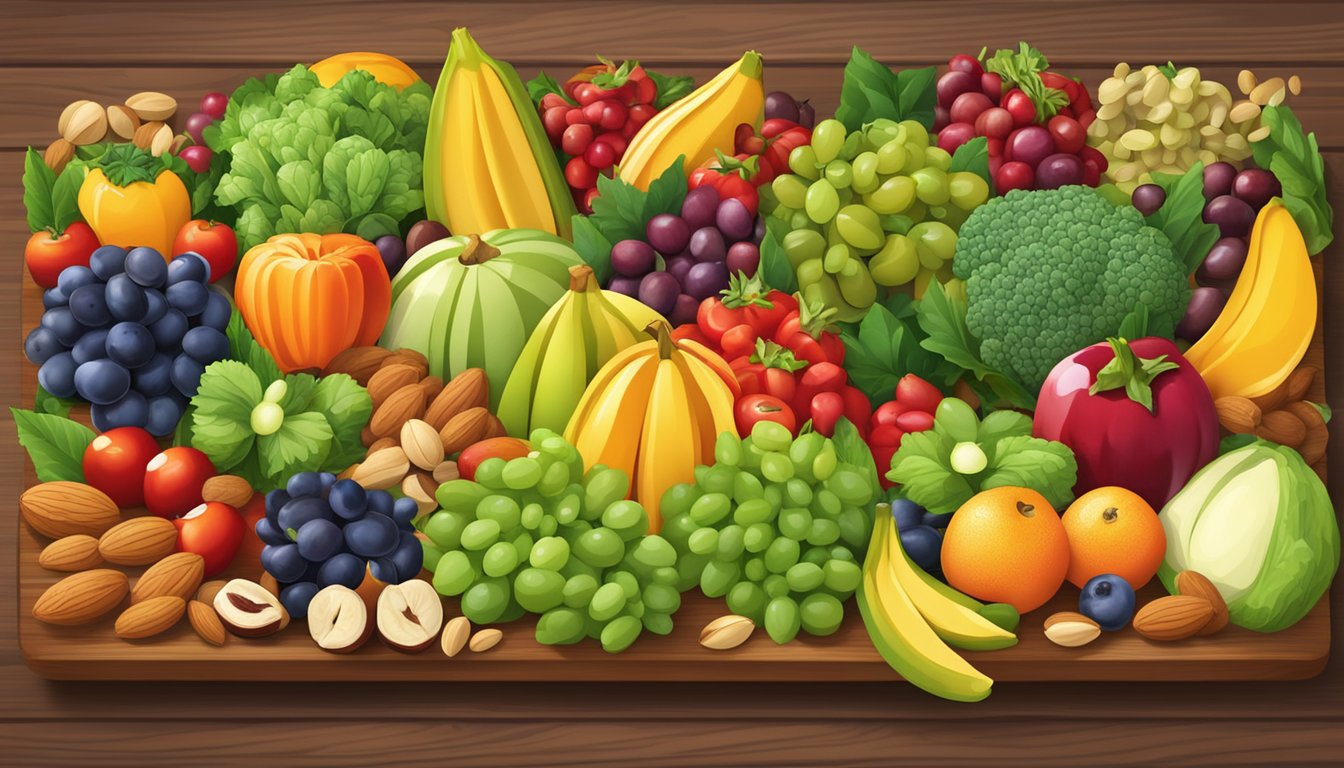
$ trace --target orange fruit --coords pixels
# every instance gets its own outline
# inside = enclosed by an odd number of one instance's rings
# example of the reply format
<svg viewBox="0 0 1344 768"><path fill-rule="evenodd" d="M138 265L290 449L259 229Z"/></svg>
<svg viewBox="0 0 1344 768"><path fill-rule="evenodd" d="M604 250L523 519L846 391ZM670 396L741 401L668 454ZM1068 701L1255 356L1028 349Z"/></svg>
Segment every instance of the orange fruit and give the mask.
<svg viewBox="0 0 1344 768"><path fill-rule="evenodd" d="M1106 486L1089 491L1075 500L1064 513L1062 521L1069 543L1071 557L1067 577L1068 581L1081 588L1093 577L1104 574L1112 574L1122 577L1137 591L1156 574L1165 554L1166 538L1162 524L1153 508L1138 494L1119 486Z"/></svg>
<svg viewBox="0 0 1344 768"><path fill-rule="evenodd" d="M1069 565L1069 543L1058 514L1044 497L1034 490L1018 487L999 487L976 494L956 511L946 529L941 554L943 572L952 587L982 601L1009 603L1023 615L1038 608L1052 598L1063 582Z"/></svg>

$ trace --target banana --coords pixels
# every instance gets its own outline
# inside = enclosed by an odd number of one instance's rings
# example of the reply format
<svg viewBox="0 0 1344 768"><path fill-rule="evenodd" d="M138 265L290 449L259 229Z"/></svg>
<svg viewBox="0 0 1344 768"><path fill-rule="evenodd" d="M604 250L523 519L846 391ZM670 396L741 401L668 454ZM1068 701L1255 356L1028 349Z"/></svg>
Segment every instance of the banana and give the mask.
<svg viewBox="0 0 1344 768"><path fill-rule="evenodd" d="M520 78L511 66L488 56L462 27L454 32L432 105L424 161L424 183L427 215L459 234L481 234L495 229L516 228L536 229L570 238L571 220L576 211L553 150Z"/></svg>
<svg viewBox="0 0 1344 768"><path fill-rule="evenodd" d="M714 157L716 149L732 156L735 130L740 123L757 123L762 113L764 98L761 57L754 51L748 51L735 63L693 92L654 116L633 137L623 156L619 171L622 180L644 190L680 156L684 156L687 170L695 168Z"/></svg>

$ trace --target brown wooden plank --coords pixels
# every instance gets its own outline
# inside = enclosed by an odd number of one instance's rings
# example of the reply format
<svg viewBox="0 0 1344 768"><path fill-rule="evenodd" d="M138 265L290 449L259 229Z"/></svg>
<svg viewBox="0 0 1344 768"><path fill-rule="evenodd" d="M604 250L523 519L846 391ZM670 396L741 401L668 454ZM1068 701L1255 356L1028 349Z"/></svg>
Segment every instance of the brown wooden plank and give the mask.
<svg viewBox="0 0 1344 768"><path fill-rule="evenodd" d="M229 93L249 77L283 69L283 65L247 64L171 68L143 67L112 68L94 67L12 68L0 67L0 112L9 117L0 124L0 150L31 145L41 148L56 138L56 120L64 106L77 99L92 99L101 104L114 104L142 90L160 90L179 99L180 109L176 122L180 128L203 94L214 89ZM1305 125L1314 130L1323 149L1344 148L1344 70L1331 67L1260 68L1260 77L1297 73L1303 78L1304 92L1287 100ZM766 87L788 91L815 104L819 115L831 114L837 105L843 73L843 60L824 64L808 65L781 64L766 66ZM1065 70L1071 75L1080 78L1093 89L1112 72L1112 67L1085 66ZM1235 81L1239 66L1217 65L1201 69L1204 77L1227 83L1235 92ZM692 76L702 83L719 71L714 65L673 66L666 71ZM417 71L431 83L436 82L441 61L417 65ZM547 67L547 72L561 79L576 71L576 67ZM520 67L522 77L530 78L541 68L534 65ZM650 60L647 65L657 70L661 63ZM930 60L923 65L942 64L946 62Z"/></svg>
<svg viewBox="0 0 1344 768"><path fill-rule="evenodd" d="M510 3L380 2L374 16L368 3L307 0L281 3L244 0L230 4L227 14L208 4L148 2L84 3L10 2L0 50L0 65L165 64L316 60L341 50L376 50L425 64L442 60L453 27L475 27L482 45L492 54L526 63L585 63L593 52L671 61L723 61L754 45L770 60L812 63L842 60L856 44L894 62L940 61L958 51L977 53L983 45L1012 45L1024 34L1061 64L1108 64L1116 53L1142 60L1182 59L1197 64L1287 61L1334 63L1344 62L1344 18L1337 5L1295 2L1168 3L1154 0L1126 3L1123 22L1116 22L1114 7L1093 3L1009 4L970 0L948 0L935 4L867 5L834 10L798 0L737 8L712 0L672 3L595 0L576 10L572 5L539 1Z"/></svg>

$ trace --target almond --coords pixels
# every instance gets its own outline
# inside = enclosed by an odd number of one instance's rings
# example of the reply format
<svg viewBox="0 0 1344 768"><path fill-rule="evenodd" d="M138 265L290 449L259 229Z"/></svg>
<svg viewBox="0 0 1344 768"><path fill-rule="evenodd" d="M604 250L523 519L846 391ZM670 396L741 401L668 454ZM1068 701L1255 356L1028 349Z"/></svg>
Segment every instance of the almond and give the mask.
<svg viewBox="0 0 1344 768"><path fill-rule="evenodd" d="M183 134L178 134L173 137L169 152L174 155L179 154L182 149L191 141L190 136Z"/></svg>
<svg viewBox="0 0 1344 768"><path fill-rule="evenodd" d="M117 636L128 640L149 638L162 633L176 625L185 613L187 602L180 597L168 595L145 600L129 607L117 618L114 629Z"/></svg>
<svg viewBox="0 0 1344 768"><path fill-rule="evenodd" d="M125 100L125 105L134 111L143 121L166 121L174 115L177 109L177 102L171 96L158 92L147 91L135 94Z"/></svg>
<svg viewBox="0 0 1344 768"><path fill-rule="evenodd" d="M414 350L403 348L394 351L384 363L384 366L395 364L404 364L409 365L418 371L418 378L422 378L428 375L428 361L424 354Z"/></svg>
<svg viewBox="0 0 1344 768"><path fill-rule="evenodd" d="M372 445L379 438L366 426L361 430L360 439L362 444L367 447Z"/></svg>
<svg viewBox="0 0 1344 768"><path fill-rule="evenodd" d="M24 491L19 500L20 512L27 524L39 533L54 539L76 534L100 536L120 521L120 514L116 505L106 494L86 484L67 481L54 481L39 484Z"/></svg>
<svg viewBox="0 0 1344 768"><path fill-rule="evenodd" d="M201 584L204 570L204 560L199 554L183 552L169 555L149 568L140 576L131 592L132 604L169 594L186 600L191 598L197 591Z"/></svg>
<svg viewBox="0 0 1344 768"><path fill-rule="evenodd" d="M277 580L268 572L264 572L257 583L264 589L278 598L280 590Z"/></svg>
<svg viewBox="0 0 1344 768"><path fill-rule="evenodd" d="M426 409L424 420L440 432L447 424L451 418L471 408L488 406L489 396L488 382L484 370L477 368L472 368L464 371L447 383Z"/></svg>
<svg viewBox="0 0 1344 768"><path fill-rule="evenodd" d="M82 146L94 144L102 140L106 134L108 125L105 111L100 105L91 101L83 101L75 108L66 122L65 128L61 132L61 137L77 146Z"/></svg>
<svg viewBox="0 0 1344 768"><path fill-rule="evenodd" d="M716 619L710 622L702 629L699 641L702 646L714 650L726 650L740 646L754 633L755 625L751 619L740 615L730 614Z"/></svg>
<svg viewBox="0 0 1344 768"><path fill-rule="evenodd" d="M488 651L497 645L502 639L502 631L496 628L488 628L479 631L472 635L469 641L468 646L471 651L478 653Z"/></svg>
<svg viewBox="0 0 1344 768"><path fill-rule="evenodd" d="M218 615L209 602L201 600L194 600L186 604L187 615L192 628L203 641L214 646L221 646L225 644L227 635L226 631ZM214 601L211 595L210 602ZM225 583L221 582L220 587Z"/></svg>
<svg viewBox="0 0 1344 768"><path fill-rule="evenodd" d="M253 498L254 490L249 481L239 476L233 475L217 475L206 480L202 489L202 500L208 502L220 502L238 509L244 506Z"/></svg>
<svg viewBox="0 0 1344 768"><path fill-rule="evenodd" d="M1064 647L1080 647L1088 644L1100 637L1101 629L1095 621L1080 613L1067 611L1055 613L1044 621L1044 635L1054 644Z"/></svg>
<svg viewBox="0 0 1344 768"><path fill-rule="evenodd" d="M56 174L60 174L68 164L75 156L75 145L63 138L58 138L49 145L43 156L44 163Z"/></svg>
<svg viewBox="0 0 1344 768"><path fill-rule="evenodd" d="M195 597L196 601L204 603L208 605L213 603L214 596L227 584L224 580L212 580L202 584L198 590Z"/></svg>
<svg viewBox="0 0 1344 768"><path fill-rule="evenodd" d="M1175 595L1156 599L1142 607L1133 618L1132 627L1141 635L1152 640L1163 641L1175 641L1193 636L1206 626L1213 617L1214 609L1211 603L1203 597L1184 595Z"/></svg>
<svg viewBox="0 0 1344 768"><path fill-rule="evenodd" d="M396 435L407 421L423 417L425 412L425 392L412 382L391 393L374 412L369 424L370 429L378 438Z"/></svg>
<svg viewBox="0 0 1344 768"><path fill-rule="evenodd" d="M126 575L119 571L108 569L96 569L73 574L62 579L51 586L39 597L32 609L33 617L49 624L68 625L84 624L94 621L121 603L127 594L128 582Z"/></svg>
<svg viewBox="0 0 1344 768"><path fill-rule="evenodd" d="M107 107L106 112L107 123L112 132L122 139L129 141L134 137L136 130L141 126L141 121L138 115L128 107L121 105L112 105Z"/></svg>
<svg viewBox="0 0 1344 768"><path fill-rule="evenodd" d="M323 376L335 373L344 373L351 376L362 386L367 386L370 378L392 353L388 350L378 346L351 347L339 353L331 360L323 371Z"/></svg>
<svg viewBox="0 0 1344 768"><path fill-rule="evenodd" d="M1264 439L1292 448L1296 448L1302 445L1306 437L1307 426L1297 415L1285 410L1277 410L1264 414L1260 426L1255 431L1256 435Z"/></svg>
<svg viewBox="0 0 1344 768"><path fill-rule="evenodd" d="M1214 584L1198 572L1187 570L1177 574L1175 585L1178 594L1204 598L1209 602L1213 610L1212 617L1196 634L1200 636L1212 635L1224 628L1229 623L1229 612L1225 601Z"/></svg>
<svg viewBox="0 0 1344 768"><path fill-rule="evenodd" d="M399 446L398 438L392 437L384 437L374 440L368 447L366 453L366 457L378 451L386 448Z"/></svg>
<svg viewBox="0 0 1344 768"><path fill-rule="evenodd" d="M115 564L131 566L152 564L173 553L177 543L177 529L171 520L154 516L144 516L127 520L115 526L102 535L99 542L99 554L107 561Z"/></svg>
<svg viewBox="0 0 1344 768"><path fill-rule="evenodd" d="M146 150L150 150L154 139L160 128L166 127L165 123L157 121L143 122L135 133L132 139L132 143L138 148Z"/></svg>
<svg viewBox="0 0 1344 768"><path fill-rule="evenodd" d="M422 515L430 513L437 507L437 503L432 492L427 491L420 475L413 473L407 475L402 482L401 489L405 496L414 500L417 506L417 515Z"/></svg>
<svg viewBox="0 0 1344 768"><path fill-rule="evenodd" d="M434 482L440 485L461 477L458 469L457 463L451 460L446 460L435 467L432 473L432 478Z"/></svg>
<svg viewBox="0 0 1344 768"><path fill-rule="evenodd" d="M458 616L448 621L444 628L441 639L441 647L446 656L450 658L454 657L466 646L471 633L470 621L465 616Z"/></svg>
<svg viewBox="0 0 1344 768"><path fill-rule="evenodd" d="M63 135L67 132L69 124L75 113L86 105L91 104L97 106L96 103L89 100L76 100L65 107L59 117L57 127L57 133Z"/></svg>
<svg viewBox="0 0 1344 768"><path fill-rule="evenodd" d="M98 550L99 540L87 535L77 534L59 539L51 543L39 554L38 563L41 567L54 571L75 572L86 570L95 567L104 561Z"/></svg>
<svg viewBox="0 0 1344 768"><path fill-rule="evenodd" d="M442 390L444 386L443 380L437 376L427 376L419 382L419 386L425 391L427 404L432 402Z"/></svg>
<svg viewBox="0 0 1344 768"><path fill-rule="evenodd" d="M507 436L507 430L499 419L492 412L487 416L485 430L482 439L489 439Z"/></svg>
<svg viewBox="0 0 1344 768"><path fill-rule="evenodd" d="M352 479L365 488L371 490L386 490L399 484L409 471L409 462L403 449L399 447L389 447L381 450L371 455L362 463L355 468Z"/></svg>
<svg viewBox="0 0 1344 768"><path fill-rule="evenodd" d="M171 128L165 124L161 124L150 139L149 151L155 157L159 157L170 150L173 144L174 138Z"/></svg>
<svg viewBox="0 0 1344 768"><path fill-rule="evenodd" d="M439 433L445 455L453 455L470 445L483 439L490 426L489 420L494 416L484 407L473 407L451 418Z"/></svg>
<svg viewBox="0 0 1344 768"><path fill-rule="evenodd" d="M1289 376L1285 384L1285 401L1290 402L1296 402L1306 399L1316 378L1317 368L1310 366L1302 366L1295 370Z"/></svg>
<svg viewBox="0 0 1344 768"><path fill-rule="evenodd" d="M408 385L416 384L421 380L421 376L415 368L409 365L396 364L383 366L369 378L367 388L375 410L379 408L392 393Z"/></svg>
<svg viewBox="0 0 1344 768"><path fill-rule="evenodd" d="M1237 396L1225 396L1216 399L1214 403L1220 424L1232 434L1252 434L1261 421L1262 417L1261 408L1248 398Z"/></svg>
<svg viewBox="0 0 1344 768"><path fill-rule="evenodd" d="M1288 380L1291 376L1291 373L1289 377L1282 381L1274 388L1265 394L1249 398L1254 403L1260 408L1262 412L1269 412L1277 409L1287 400Z"/></svg>
<svg viewBox="0 0 1344 768"><path fill-rule="evenodd" d="M444 460L444 447L437 431L426 421L419 419L410 419L400 429L400 444L411 464L421 469L431 470Z"/></svg>
<svg viewBox="0 0 1344 768"><path fill-rule="evenodd" d="M1314 465L1324 457L1329 440L1329 433L1321 411L1312 403L1305 401L1297 401L1287 405L1284 409L1298 417L1305 424L1306 432L1304 439L1297 449L1301 454L1305 462L1309 465Z"/></svg>

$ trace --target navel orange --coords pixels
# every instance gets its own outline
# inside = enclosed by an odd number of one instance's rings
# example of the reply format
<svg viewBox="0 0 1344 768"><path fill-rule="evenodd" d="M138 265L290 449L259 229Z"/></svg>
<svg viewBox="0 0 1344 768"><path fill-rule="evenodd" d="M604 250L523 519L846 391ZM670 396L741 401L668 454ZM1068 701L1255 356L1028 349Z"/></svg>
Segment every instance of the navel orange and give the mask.
<svg viewBox="0 0 1344 768"><path fill-rule="evenodd" d="M1166 542L1163 526L1153 508L1138 494L1119 486L1105 486L1088 492L1076 499L1063 514L1062 521L1070 546L1070 563L1067 580L1080 588L1093 577L1103 574L1114 574L1124 578L1136 591L1148 582L1156 573L1164 557Z"/></svg>
<svg viewBox="0 0 1344 768"><path fill-rule="evenodd" d="M1022 614L1038 608L1050 599L1063 583L1069 564L1069 543L1058 514L1044 497L1034 490L1018 487L1001 487L978 493L956 511L947 527L941 553L943 572L951 586L982 601L1009 603Z"/></svg>

